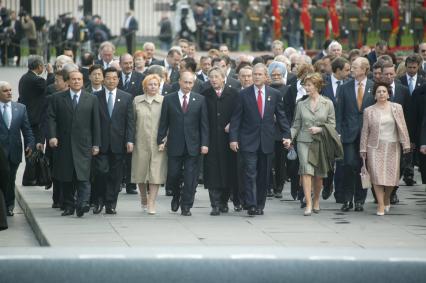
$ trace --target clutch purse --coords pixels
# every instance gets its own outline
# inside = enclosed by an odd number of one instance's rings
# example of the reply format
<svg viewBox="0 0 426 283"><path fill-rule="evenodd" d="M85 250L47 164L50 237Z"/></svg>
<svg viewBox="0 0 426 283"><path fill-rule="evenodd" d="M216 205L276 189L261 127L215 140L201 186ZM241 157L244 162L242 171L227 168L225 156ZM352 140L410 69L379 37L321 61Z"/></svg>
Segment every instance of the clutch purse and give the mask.
<svg viewBox="0 0 426 283"><path fill-rule="evenodd" d="M361 174L360 172L362 187L363 189L367 189L371 188L372 185L371 182L370 174L368 173L367 168L365 163L365 159L363 157L363 165L361 169Z"/></svg>
<svg viewBox="0 0 426 283"><path fill-rule="evenodd" d="M288 160L296 160L297 158L297 154L295 149L293 148L295 147L291 147L288 152L287 157Z"/></svg>

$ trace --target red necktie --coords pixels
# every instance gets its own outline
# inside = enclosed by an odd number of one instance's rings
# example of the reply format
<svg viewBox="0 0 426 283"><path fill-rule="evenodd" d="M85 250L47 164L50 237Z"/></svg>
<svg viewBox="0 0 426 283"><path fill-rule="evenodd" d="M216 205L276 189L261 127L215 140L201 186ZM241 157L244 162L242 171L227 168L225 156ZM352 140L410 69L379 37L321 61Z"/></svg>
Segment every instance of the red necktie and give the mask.
<svg viewBox="0 0 426 283"><path fill-rule="evenodd" d="M262 96L262 92L259 88L258 93L257 100L258 110L261 117L262 119L263 117L263 107Z"/></svg>
<svg viewBox="0 0 426 283"><path fill-rule="evenodd" d="M187 111L188 105L187 100L187 96L186 94L184 95L183 96L182 110L185 114Z"/></svg>

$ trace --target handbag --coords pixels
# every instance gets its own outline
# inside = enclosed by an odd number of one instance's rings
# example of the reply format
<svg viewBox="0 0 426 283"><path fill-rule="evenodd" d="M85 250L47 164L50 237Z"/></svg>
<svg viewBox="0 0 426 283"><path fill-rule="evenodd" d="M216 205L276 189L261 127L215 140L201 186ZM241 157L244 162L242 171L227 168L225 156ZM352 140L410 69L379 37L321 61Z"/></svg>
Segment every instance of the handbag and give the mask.
<svg viewBox="0 0 426 283"><path fill-rule="evenodd" d="M30 157L27 158L24 172L22 181L22 185L25 186L35 186L37 185L37 181L36 162L36 152L33 152Z"/></svg>
<svg viewBox="0 0 426 283"><path fill-rule="evenodd" d="M361 169L361 174L360 172L362 187L363 189L367 189L371 188L372 184L371 185L371 180L369 172L368 173L367 168L365 162L365 158L362 158L363 162L363 165Z"/></svg>
<svg viewBox="0 0 426 283"><path fill-rule="evenodd" d="M296 160L297 158L297 153L294 147L292 147L288 150L287 159L290 160Z"/></svg>
<svg viewBox="0 0 426 283"><path fill-rule="evenodd" d="M50 167L50 162L49 160L42 151L37 151L36 164L37 184L39 186L49 186L52 182L51 172Z"/></svg>

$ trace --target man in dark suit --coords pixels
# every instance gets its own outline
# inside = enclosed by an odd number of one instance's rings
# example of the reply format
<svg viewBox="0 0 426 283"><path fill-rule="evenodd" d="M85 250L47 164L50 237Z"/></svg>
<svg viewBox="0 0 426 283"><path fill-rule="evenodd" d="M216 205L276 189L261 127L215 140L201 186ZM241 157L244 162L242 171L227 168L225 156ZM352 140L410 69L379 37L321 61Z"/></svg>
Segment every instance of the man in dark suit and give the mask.
<svg viewBox="0 0 426 283"><path fill-rule="evenodd" d="M208 80L208 73L209 71L212 67L212 61L211 57L207 56L201 56L200 61L200 70L197 74L197 78L202 81L205 82L209 81Z"/></svg>
<svg viewBox="0 0 426 283"><path fill-rule="evenodd" d="M116 214L116 206L121 183L123 176L123 167L125 160L125 152L130 153L133 151L134 137L134 124L132 103L133 99L131 95L121 90L117 89L118 81L118 71L112 67L104 70L104 85L105 87L102 91L95 93L99 101L99 111L101 130L101 136L100 151L99 155L95 157L95 164L99 164L101 168L95 168L95 173L94 189L95 195L93 198L96 203L93 213L98 215L102 210L105 203L106 214Z"/></svg>
<svg viewBox="0 0 426 283"><path fill-rule="evenodd" d="M108 41L107 41L100 43L99 50L99 54L101 59L95 61L95 64L99 64L103 66L103 69L109 68L112 62L113 62L114 56L116 49L114 44Z"/></svg>
<svg viewBox="0 0 426 283"><path fill-rule="evenodd" d="M204 186L208 188L212 210L210 214L214 216L219 214L228 212L228 201L230 197L231 191L238 190L237 155L229 149L229 124L238 96L238 91L224 85L225 75L219 67L213 67L209 73L209 80L211 84L210 88L204 90L202 94L206 99L209 124L209 152L204 158L204 166L203 170L204 176ZM236 199L234 202L236 210L242 209L239 203Z"/></svg>
<svg viewBox="0 0 426 283"><path fill-rule="evenodd" d="M347 80L350 73L350 65L349 61L342 57L338 57L333 60L331 64L332 68L332 74L326 77L326 84L322 91L322 95L328 97L333 103L335 110L337 106L337 91L338 87L342 85ZM337 203L343 203L344 199L344 194L342 186L342 177L343 169L341 161L336 161L336 166L335 171L329 171L327 178L323 178L323 187L322 196L324 199L328 199L333 191L333 180L334 184L335 191L334 195Z"/></svg>
<svg viewBox="0 0 426 283"><path fill-rule="evenodd" d="M4 194L7 211L7 216L14 216L14 211L13 213L15 198L15 182L17 170L22 160L22 151L21 132L24 138L24 142L26 157L30 156L35 143L28 117L25 105L18 103L12 101L12 89L9 83L2 81L0 83L0 111L1 115L0 122L0 142L5 152L8 162L10 172L9 176L8 185L5 189Z"/></svg>
<svg viewBox="0 0 426 283"><path fill-rule="evenodd" d="M151 42L145 42L143 46L143 50L145 53L146 57L145 62L145 66L147 67L151 67L149 66L160 64L161 60L159 60L154 57L155 51L155 44Z"/></svg>
<svg viewBox="0 0 426 283"><path fill-rule="evenodd" d="M132 11L130 11L126 13L126 18L124 22L124 25L121 32L122 34L125 38L126 42L127 52L131 54L135 51L136 39L136 32L138 29L138 23L134 16Z"/></svg>
<svg viewBox="0 0 426 283"><path fill-rule="evenodd" d="M177 49L173 48L169 50L165 59L161 61L158 61L157 64L158 65L165 67L167 71L169 82L171 85L175 82L179 81L179 71L178 67L182 57L182 53Z"/></svg>
<svg viewBox="0 0 426 283"><path fill-rule="evenodd" d="M206 87L205 88L205 84L203 81L199 80L195 73L197 65L194 59L190 57L186 57L181 60L179 64L179 71L181 75L184 72L189 72L193 73L195 79L194 84L194 85L191 91L194 92L201 94L202 92ZM176 92L179 90L180 86L179 82L176 82L172 84L171 89L172 87L172 92Z"/></svg>
<svg viewBox="0 0 426 283"><path fill-rule="evenodd" d="M132 55L126 53L120 56L120 61L121 73L119 77L118 89L119 89L128 93L132 95L132 100L135 96L143 94L142 82L145 77L143 74L133 71L133 59ZM130 182L131 176L131 158L132 154L130 153L126 156L125 168L125 172L126 192L129 194L137 194L136 185Z"/></svg>
<svg viewBox="0 0 426 283"><path fill-rule="evenodd" d="M180 82L180 90L165 97L163 102L157 141L160 148L164 148L165 144L165 139L167 136L168 172L167 181L174 191L171 205L172 211L177 211L179 207L179 202L181 205L181 214L185 216L191 216L190 208L192 208L197 185L200 151L202 155L208 153L209 132L207 106L204 97L191 91L194 84L194 74L190 72L183 72L179 80ZM182 177L183 170L183 189L180 193L180 181Z"/></svg>
<svg viewBox="0 0 426 283"><path fill-rule="evenodd" d="M426 163L423 155L419 154L418 148L414 146L419 144L419 139L418 141L420 127L423 115L423 108L425 103L424 99L424 95L421 95L421 87L425 81L424 77L420 75L419 71L421 67L422 57L417 54L411 54L405 59L406 74L400 77L399 80L401 84L407 87L410 93L410 103L408 111L408 116L407 125L409 130L411 143L412 143L413 152L411 153L410 164L406 164L406 167L403 173L404 177L404 182L409 186L415 185L414 174L414 164L416 159L418 159L421 173L425 169Z"/></svg>
<svg viewBox="0 0 426 283"><path fill-rule="evenodd" d="M41 142L41 130L40 128L42 111L44 110L46 89L46 80L40 76L44 71L44 64L42 56L33 55L28 58L28 72L22 76L19 82L19 96L18 101L26 106L31 127L34 136L37 143ZM53 70L49 64L48 72L50 77L53 77ZM48 78L53 80L52 78Z"/></svg>
<svg viewBox="0 0 426 283"><path fill-rule="evenodd" d="M5 198L4 196L7 189L8 191L9 186L10 172L8 159L4 151L2 144L0 142L0 231L8 229L7 212L7 207L5 202Z"/></svg>
<svg viewBox="0 0 426 283"><path fill-rule="evenodd" d="M370 68L367 58L359 57L353 61L351 68L351 72L354 79L347 82L338 88L337 101L336 124L336 129L341 136L344 152L344 160L343 162L344 170L343 174L344 178L343 186L345 194L344 203L341 209L343 211L348 211L353 208L353 199L355 202L355 211L363 211L363 207L366 197L366 191L362 188L360 176L361 162L359 151L360 141L360 135L362 127L363 117L363 112L365 108L374 104L374 98L372 94L373 82L367 79L367 74Z"/></svg>
<svg viewBox="0 0 426 283"><path fill-rule="evenodd" d="M241 84L238 80L234 79L231 73L231 61L229 57L225 55L220 57L212 59L212 66L221 68L221 69L225 74L226 79L225 80L225 85L226 85L235 89L238 90L241 88Z"/></svg>
<svg viewBox="0 0 426 283"><path fill-rule="evenodd" d="M132 95L132 99L133 98L138 95L142 95L143 93L142 83L145 76L138 72L133 71L133 56L127 53L120 56L120 61L121 73L119 79L118 88Z"/></svg>
<svg viewBox="0 0 426 283"><path fill-rule="evenodd" d="M91 164L92 156L99 154L100 136L100 128L98 99L94 96L88 94L83 90L83 75L77 70L64 74L66 80L69 86L70 90L59 93L55 95L50 99L48 112L49 144L53 149L53 175L57 180L62 182L61 186L63 193L65 210L61 216L73 215L76 207L79 218L89 211L90 187ZM77 202L75 205L74 196L77 189Z"/></svg>
<svg viewBox="0 0 426 283"><path fill-rule="evenodd" d="M385 41L381 40L377 42L375 46L375 49L370 52L367 56L370 66L371 69L372 67L379 57L386 54L388 50L388 43Z"/></svg>
<svg viewBox="0 0 426 283"><path fill-rule="evenodd" d="M90 67L94 65L94 57L92 53L90 52L84 52L81 56L81 64L80 71L83 75L84 88L86 89L87 88L90 86L90 73L89 71Z"/></svg>
<svg viewBox="0 0 426 283"><path fill-rule="evenodd" d="M272 162L272 157L275 146L275 120L281 131L283 142L287 148L290 144L290 135L289 124L284 112L282 98L279 92L265 85L267 81L267 67L263 64L256 64L253 69L253 79L254 85L241 91L230 124L230 146L233 151L240 151L241 156L244 164L243 183L246 198L244 203L248 206L248 215L262 215L265 206L267 190L269 187Z"/></svg>

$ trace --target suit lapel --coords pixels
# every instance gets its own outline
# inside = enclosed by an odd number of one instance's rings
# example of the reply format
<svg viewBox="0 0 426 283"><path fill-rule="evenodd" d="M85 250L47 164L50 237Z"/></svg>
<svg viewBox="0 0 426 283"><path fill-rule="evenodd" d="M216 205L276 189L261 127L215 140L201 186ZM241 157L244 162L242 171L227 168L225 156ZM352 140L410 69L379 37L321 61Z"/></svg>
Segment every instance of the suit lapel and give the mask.
<svg viewBox="0 0 426 283"><path fill-rule="evenodd" d="M369 80L367 80L367 81L364 93L361 109L364 109L365 107L366 101L367 103L369 99L372 95L372 91L373 85L371 81Z"/></svg>
<svg viewBox="0 0 426 283"><path fill-rule="evenodd" d="M74 110L72 104L71 93L69 89L68 91L64 92L62 96L63 99L67 108L70 112L74 112Z"/></svg>
<svg viewBox="0 0 426 283"><path fill-rule="evenodd" d="M15 126L15 124L18 119L19 115L19 111L16 103L12 102L11 105L11 109L12 107L11 111L12 115L11 120L10 129Z"/></svg>
<svg viewBox="0 0 426 283"><path fill-rule="evenodd" d="M115 112L116 112L116 108L118 108L121 102L121 95L118 89L117 90L114 104L113 111L111 117L111 118L113 117Z"/></svg>
<svg viewBox="0 0 426 283"><path fill-rule="evenodd" d="M260 120L261 118L257 105L257 102L256 97L254 85L253 85L249 87L250 89L250 94L248 95L248 99L252 101L249 105L253 105L253 112L254 110L257 114L257 116Z"/></svg>
<svg viewBox="0 0 426 283"><path fill-rule="evenodd" d="M179 112L183 114L184 114L182 109L182 105L181 107L179 96L177 92L175 96L173 99L174 103L178 109Z"/></svg>
<svg viewBox="0 0 426 283"><path fill-rule="evenodd" d="M107 90L105 88L103 91L98 94L99 102L100 100L99 106L102 112L108 117L109 117L107 102L106 98L106 94Z"/></svg>
<svg viewBox="0 0 426 283"><path fill-rule="evenodd" d="M268 113L269 110L270 112L271 104L271 100L272 100L269 88L266 85L265 87L265 102L263 114L263 117L265 117L266 113Z"/></svg>

